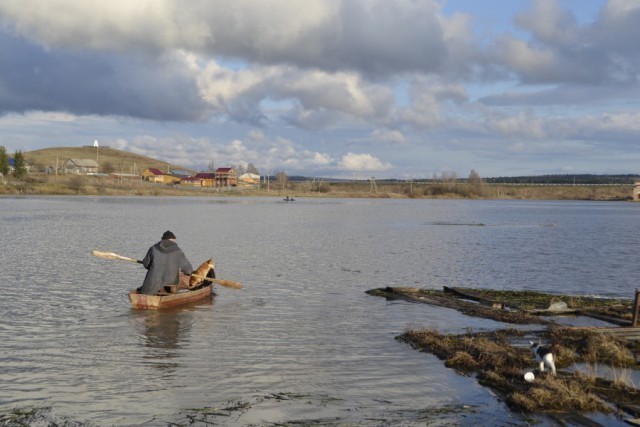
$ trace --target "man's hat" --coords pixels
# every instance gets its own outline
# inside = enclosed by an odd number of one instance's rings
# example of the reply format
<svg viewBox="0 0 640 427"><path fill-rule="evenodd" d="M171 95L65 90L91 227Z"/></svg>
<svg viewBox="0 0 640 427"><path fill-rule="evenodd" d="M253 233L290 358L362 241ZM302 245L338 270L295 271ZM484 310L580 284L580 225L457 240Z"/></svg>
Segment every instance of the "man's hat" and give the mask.
<svg viewBox="0 0 640 427"><path fill-rule="evenodd" d="M175 239L176 239L176 236L170 231L166 231L162 236L162 240Z"/></svg>

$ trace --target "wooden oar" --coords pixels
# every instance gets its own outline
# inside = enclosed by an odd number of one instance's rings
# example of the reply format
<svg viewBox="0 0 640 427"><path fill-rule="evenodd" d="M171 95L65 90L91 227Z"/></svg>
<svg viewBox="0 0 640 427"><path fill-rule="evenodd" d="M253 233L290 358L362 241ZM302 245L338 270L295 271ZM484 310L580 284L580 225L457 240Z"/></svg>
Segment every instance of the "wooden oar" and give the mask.
<svg viewBox="0 0 640 427"><path fill-rule="evenodd" d="M127 257L111 252L105 252L94 250L90 253L94 256L105 259L118 260L123 260L142 264L142 261Z"/></svg>
<svg viewBox="0 0 640 427"><path fill-rule="evenodd" d="M241 283L228 280L212 278L192 274L191 277L195 277L195 278L216 283L222 286L235 289L240 289L244 286Z"/></svg>
<svg viewBox="0 0 640 427"><path fill-rule="evenodd" d="M116 260L120 260L143 264L142 261L127 257L111 252L106 252L94 250L90 253L94 256L105 259ZM241 283L228 280L211 278L197 275L192 275L192 276L202 280L206 280L211 282L216 283L222 286L234 289L240 289L244 286Z"/></svg>

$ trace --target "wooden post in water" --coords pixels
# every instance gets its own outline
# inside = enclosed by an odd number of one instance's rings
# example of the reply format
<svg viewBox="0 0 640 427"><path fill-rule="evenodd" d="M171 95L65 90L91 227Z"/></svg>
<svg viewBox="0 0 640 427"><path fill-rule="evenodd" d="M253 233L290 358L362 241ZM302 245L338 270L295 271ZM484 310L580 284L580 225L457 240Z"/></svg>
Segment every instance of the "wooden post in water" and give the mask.
<svg viewBox="0 0 640 427"><path fill-rule="evenodd" d="M640 306L640 292L636 287L635 294L632 316L631 326L633 327L637 327L639 306Z"/></svg>

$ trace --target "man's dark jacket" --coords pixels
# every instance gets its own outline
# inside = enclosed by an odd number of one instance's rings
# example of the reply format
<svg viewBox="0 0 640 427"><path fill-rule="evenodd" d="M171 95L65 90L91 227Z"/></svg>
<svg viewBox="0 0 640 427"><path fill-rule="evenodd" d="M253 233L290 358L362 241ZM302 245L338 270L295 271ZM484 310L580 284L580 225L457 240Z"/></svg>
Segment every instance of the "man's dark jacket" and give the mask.
<svg viewBox="0 0 640 427"><path fill-rule="evenodd" d="M161 290L165 285L176 285L179 281L179 270L186 274L191 274L193 270L192 266L182 251L174 241L170 240L162 240L150 248L142 262L145 268L148 270L142 286L139 293L148 294L154 294Z"/></svg>

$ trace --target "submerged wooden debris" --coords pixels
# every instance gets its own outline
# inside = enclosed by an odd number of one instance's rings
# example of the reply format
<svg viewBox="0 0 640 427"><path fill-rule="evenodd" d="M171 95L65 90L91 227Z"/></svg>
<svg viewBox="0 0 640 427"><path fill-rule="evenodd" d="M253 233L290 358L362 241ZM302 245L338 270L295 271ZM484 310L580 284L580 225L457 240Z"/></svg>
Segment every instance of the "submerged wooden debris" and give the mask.
<svg viewBox="0 0 640 427"><path fill-rule="evenodd" d="M366 291L371 295L422 303L455 309L466 315L487 318L507 323L544 325L541 330L535 331L513 328L487 332L456 334L442 334L428 327L421 329L410 328L397 338L419 350L431 353L443 360L446 366L468 375L474 375L480 383L493 389L515 410L527 412L559 413L574 417L593 412L623 414L640 417L640 390L619 376L612 380L578 372L575 368L578 364L608 366L613 370L637 369L637 357L640 352L640 328L612 326L606 327L570 327L559 325L552 319L561 315L590 316L617 325L630 326L632 301L545 294L527 291L500 291L445 287L442 291L415 288L387 287ZM554 354L558 375L538 371L534 357L527 344L531 334L538 340L549 343ZM524 381L525 372L535 372L535 380L531 382Z"/></svg>
<svg viewBox="0 0 640 427"><path fill-rule="evenodd" d="M537 316L532 315L524 311L516 311L501 309L495 309L490 302L484 302L480 304L462 299L445 292L418 288L394 287L387 287L366 291L371 295L384 297L388 299L399 299L455 309L466 315L487 318L508 323L521 324L528 324L533 323L546 324L550 322Z"/></svg>
<svg viewBox="0 0 640 427"><path fill-rule="evenodd" d="M631 301L620 299L606 299L591 297L560 295L554 295L530 291L504 291L466 288L444 287L442 291L430 289L405 287L386 287L366 291L370 295L384 297L388 299L400 299L455 309L466 315L481 317L514 324L549 324L554 323L545 316L553 315L568 314L592 317L620 326L629 326L631 322Z"/></svg>

